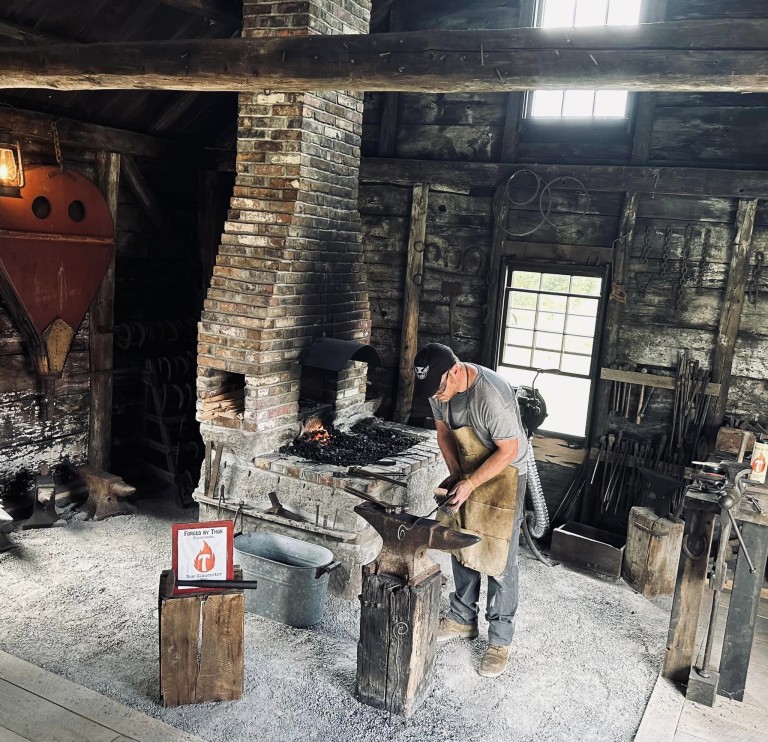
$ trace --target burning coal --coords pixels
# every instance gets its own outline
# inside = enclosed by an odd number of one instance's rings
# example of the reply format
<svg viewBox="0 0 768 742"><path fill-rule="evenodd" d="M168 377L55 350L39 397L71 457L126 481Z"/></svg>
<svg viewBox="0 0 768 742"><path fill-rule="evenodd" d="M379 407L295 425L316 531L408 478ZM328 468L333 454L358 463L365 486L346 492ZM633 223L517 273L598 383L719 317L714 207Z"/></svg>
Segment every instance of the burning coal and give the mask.
<svg viewBox="0 0 768 742"><path fill-rule="evenodd" d="M419 443L418 439L387 428L370 426L364 423L357 423L348 434L335 430L328 431L320 424L306 427L301 435L290 444L282 447L280 452L319 463L327 463L342 466L362 466L398 454Z"/></svg>

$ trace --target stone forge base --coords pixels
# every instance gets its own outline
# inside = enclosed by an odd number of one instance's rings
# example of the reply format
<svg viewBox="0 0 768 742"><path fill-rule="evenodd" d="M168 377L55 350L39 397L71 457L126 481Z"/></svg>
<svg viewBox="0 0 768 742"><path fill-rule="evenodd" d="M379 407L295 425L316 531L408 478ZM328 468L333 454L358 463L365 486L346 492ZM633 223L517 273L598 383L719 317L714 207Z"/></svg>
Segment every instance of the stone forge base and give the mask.
<svg viewBox="0 0 768 742"><path fill-rule="evenodd" d="M435 506L432 490L447 474L433 431L392 423L377 424L411 436L420 441L402 453L383 460L393 464L371 463L362 468L403 482L404 487L373 479L348 476L348 467L316 463L279 453L254 455L249 449L248 433L203 425L202 431L204 438L224 447L218 477L208 491L204 491L206 480L204 475L194 497L200 505L200 521L238 517L235 529L245 533L260 530L286 535L329 548L343 565L330 574L329 588L334 594L350 599L358 598L362 585L362 566L374 560L381 548L381 539L372 527L354 512L353 507L363 500L345 491L345 486L365 492L383 502L402 507L417 515L427 515Z"/></svg>

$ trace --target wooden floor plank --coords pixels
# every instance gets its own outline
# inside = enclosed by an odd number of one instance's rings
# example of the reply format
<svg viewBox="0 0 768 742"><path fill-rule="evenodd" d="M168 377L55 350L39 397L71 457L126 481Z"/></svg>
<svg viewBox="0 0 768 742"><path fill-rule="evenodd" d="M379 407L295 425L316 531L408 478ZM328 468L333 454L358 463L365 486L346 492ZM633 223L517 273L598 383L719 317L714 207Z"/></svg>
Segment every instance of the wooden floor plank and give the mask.
<svg viewBox="0 0 768 742"><path fill-rule="evenodd" d="M32 742L50 742L54 739L58 742L113 742L116 736L115 731L83 717L39 696L33 695L13 684L0 679L0 709L4 723L13 732Z"/></svg>
<svg viewBox="0 0 768 742"><path fill-rule="evenodd" d="M673 682L659 675L653 690L636 735L634 742L672 742L685 699L683 695Z"/></svg>
<svg viewBox="0 0 768 742"><path fill-rule="evenodd" d="M764 711L742 703L718 697L713 708L690 702L685 702L678 724L678 730L705 739L720 742L768 742L768 734L764 732L766 716Z"/></svg>
<svg viewBox="0 0 768 742"><path fill-rule="evenodd" d="M20 736L6 727L0 724L0 739L3 742L30 742L29 738Z"/></svg>
<svg viewBox="0 0 768 742"><path fill-rule="evenodd" d="M34 708L37 699L43 699L58 708L66 710L82 718L86 722L101 726L111 731L111 736L106 739L112 742L122 736L137 742L204 742L200 738L183 732L88 689L71 682L6 653L0 650L0 678L9 686L15 686L19 691L27 693L27 702ZM0 696L0 719L9 719L8 708L3 708L3 700ZM91 738L86 738L81 734L74 742L91 742ZM40 742L50 742L50 737ZM15 717L19 709L14 707ZM94 736L93 740L102 739ZM19 732L14 726L14 731Z"/></svg>

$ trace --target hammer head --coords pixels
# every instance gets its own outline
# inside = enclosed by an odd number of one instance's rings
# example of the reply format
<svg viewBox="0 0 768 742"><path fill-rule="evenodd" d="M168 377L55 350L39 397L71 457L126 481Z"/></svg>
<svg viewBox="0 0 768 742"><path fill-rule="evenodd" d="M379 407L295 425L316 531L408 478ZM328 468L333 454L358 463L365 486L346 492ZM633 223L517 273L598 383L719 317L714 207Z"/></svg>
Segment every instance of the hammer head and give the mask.
<svg viewBox="0 0 768 742"><path fill-rule="evenodd" d="M422 518L406 512L387 512L371 503L363 503L354 508L355 512L365 519L382 536L383 544L382 550L376 561L378 571L398 575L411 582L423 573L430 571L434 565L426 556L427 549L450 551L466 548L482 540L478 536L450 529L429 518Z"/></svg>

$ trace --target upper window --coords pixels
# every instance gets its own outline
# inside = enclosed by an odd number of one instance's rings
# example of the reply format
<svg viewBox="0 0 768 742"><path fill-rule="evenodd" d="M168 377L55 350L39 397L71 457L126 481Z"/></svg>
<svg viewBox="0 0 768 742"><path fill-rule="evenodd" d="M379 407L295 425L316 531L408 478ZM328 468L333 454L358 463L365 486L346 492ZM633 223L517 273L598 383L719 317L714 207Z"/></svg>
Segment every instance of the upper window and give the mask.
<svg viewBox="0 0 768 742"><path fill-rule="evenodd" d="M603 118L610 119L625 118L627 114L628 91L616 90L536 90L529 95L528 115L533 118L567 119L584 118L590 119ZM536 15L536 25L541 28L628 25L635 25L639 23L642 0L539 0Z"/></svg>

